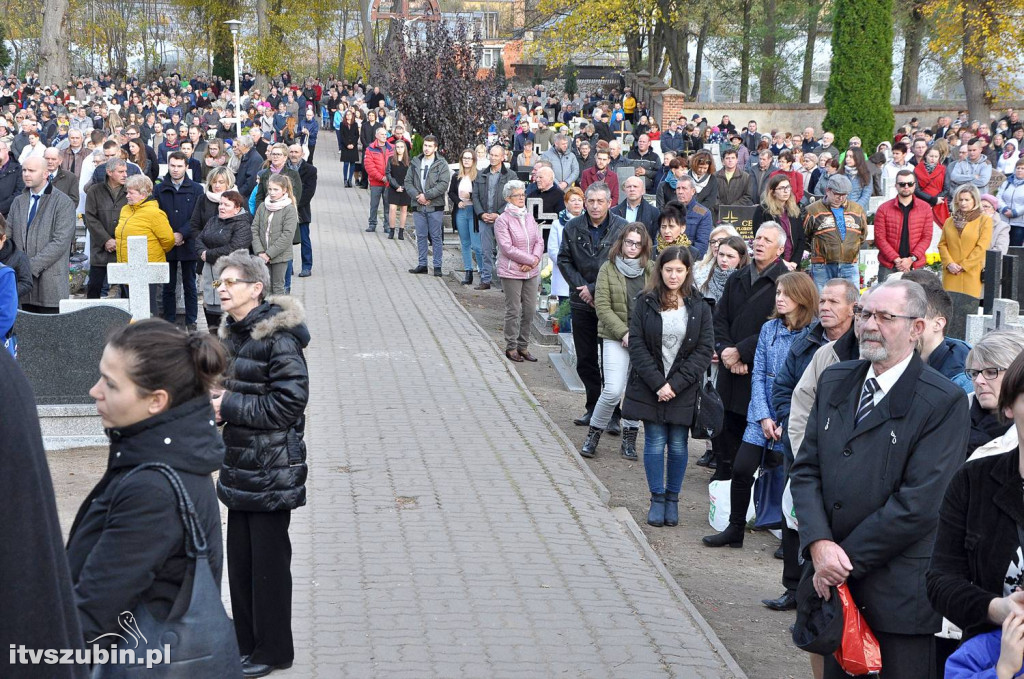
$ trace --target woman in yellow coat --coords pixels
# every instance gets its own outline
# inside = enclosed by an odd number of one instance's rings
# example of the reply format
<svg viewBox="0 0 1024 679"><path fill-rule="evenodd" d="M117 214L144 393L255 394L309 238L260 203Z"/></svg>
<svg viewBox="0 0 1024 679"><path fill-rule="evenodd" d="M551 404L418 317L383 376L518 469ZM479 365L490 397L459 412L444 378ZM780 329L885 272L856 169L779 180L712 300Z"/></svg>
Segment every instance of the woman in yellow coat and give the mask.
<svg viewBox="0 0 1024 679"><path fill-rule="evenodd" d="M985 260L985 253L991 242L993 226L990 218L982 213L980 194L975 186L969 184L958 187L953 197L953 213L945 222L938 246L943 266L943 286L946 291L959 293L978 298L982 296L981 275Z"/></svg>
<svg viewBox="0 0 1024 679"><path fill-rule="evenodd" d="M156 200L152 198L153 183L146 175L133 175L125 183L127 204L122 208L115 231L115 238L117 262L122 263L127 261L127 239L131 236L146 236L148 240L148 262L166 262L166 254L175 246L176 238L165 213L161 210ZM162 284L151 284L149 288L150 302L150 311L154 316L157 312L157 298Z"/></svg>

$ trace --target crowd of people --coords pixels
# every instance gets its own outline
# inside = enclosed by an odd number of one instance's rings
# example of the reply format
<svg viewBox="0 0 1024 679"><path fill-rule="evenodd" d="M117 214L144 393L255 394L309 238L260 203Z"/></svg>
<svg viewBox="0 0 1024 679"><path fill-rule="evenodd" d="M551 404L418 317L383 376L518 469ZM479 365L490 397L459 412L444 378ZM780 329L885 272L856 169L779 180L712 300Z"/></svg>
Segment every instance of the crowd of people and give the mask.
<svg viewBox="0 0 1024 679"><path fill-rule="evenodd" d="M1024 335L993 331L973 347L946 335L954 293L979 298L986 250L1024 244L1024 160L1017 151L1024 127L1014 110L985 126L944 115L930 129L913 120L867 155L855 136L841 152L831 132L761 133L755 120L739 131L725 115L717 126L700 115L657 123L628 90L575 97L509 88L503 112L480 147L467 146L450 168L431 137L394 129L402 118L377 118L362 158L373 196L368 232L377 230L377 202L405 192L400 210L413 209L420 263L410 273L427 273L428 242L433 245L435 275L440 275L441 212L448 209L461 246L464 284L505 293L505 355L513 362L536 360L528 350L545 250L551 263L551 294L569 302L577 374L585 387L584 411L574 422L588 428L579 452L586 459L599 454L602 436L621 436L620 455L638 461L638 435L643 427L643 464L650 492L649 525L676 526L690 440L709 381L725 408L720 428L698 465L714 468L713 480L730 482L728 528L703 539L704 546L742 548L757 470L782 465L794 508L792 525L781 524L782 595L762 603L779 612L816 604L798 598L804 580L821 603L846 582L880 643L884 677L942 677L944 668L970 661L1020 671L1024 649L1018 641L999 661L999 625L1019 636L1024 605L1014 523L1024 527L1017 450L1024 413ZM755 205L752 241L718 220L723 205ZM877 280L862 280L859 261L872 229L880 266ZM811 667L818 678L847 676L832 655L812 655ZM942 275L924 267L937 235ZM981 522L998 520L1002 537L987 537ZM1018 490L1000 495L990 476ZM1000 461L968 462L986 454Z"/></svg>

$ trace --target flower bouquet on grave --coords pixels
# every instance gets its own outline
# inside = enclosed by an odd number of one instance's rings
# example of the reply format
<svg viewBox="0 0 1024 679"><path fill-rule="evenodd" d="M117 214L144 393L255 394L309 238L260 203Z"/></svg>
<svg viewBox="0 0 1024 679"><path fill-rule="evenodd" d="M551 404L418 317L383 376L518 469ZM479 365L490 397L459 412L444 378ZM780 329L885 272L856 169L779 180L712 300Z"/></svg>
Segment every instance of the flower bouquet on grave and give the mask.
<svg viewBox="0 0 1024 679"><path fill-rule="evenodd" d="M937 252L930 252L926 254L926 260L927 268L939 275L942 275L943 267L940 254Z"/></svg>

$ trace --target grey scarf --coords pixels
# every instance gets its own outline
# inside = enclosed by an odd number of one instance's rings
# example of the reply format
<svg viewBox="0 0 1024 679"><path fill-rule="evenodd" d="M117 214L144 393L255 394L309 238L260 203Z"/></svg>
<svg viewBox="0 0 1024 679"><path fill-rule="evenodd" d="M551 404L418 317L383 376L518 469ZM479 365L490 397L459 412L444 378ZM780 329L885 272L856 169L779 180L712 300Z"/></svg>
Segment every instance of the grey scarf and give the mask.
<svg viewBox="0 0 1024 679"><path fill-rule="evenodd" d="M725 284L729 277L734 272L731 270L724 270L716 266L712 270L711 274L705 282L703 294L704 298L710 298L719 301L724 291Z"/></svg>
<svg viewBox="0 0 1024 679"><path fill-rule="evenodd" d="M623 276L630 279L639 277L644 274L645 268L641 263L640 258L632 258L616 257L614 261L617 269Z"/></svg>

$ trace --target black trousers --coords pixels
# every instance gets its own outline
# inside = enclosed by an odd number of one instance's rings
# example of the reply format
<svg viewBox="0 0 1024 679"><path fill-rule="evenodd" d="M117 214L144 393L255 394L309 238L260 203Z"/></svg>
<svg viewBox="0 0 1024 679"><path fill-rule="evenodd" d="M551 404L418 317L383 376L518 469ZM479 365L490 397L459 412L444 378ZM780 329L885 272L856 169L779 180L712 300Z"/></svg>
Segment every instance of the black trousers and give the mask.
<svg viewBox="0 0 1024 679"><path fill-rule="evenodd" d="M882 670L880 675L860 675L874 679L933 679L936 672L935 637L931 635L905 635L885 633L873 631L879 642L882 659ZM823 679L849 679L850 675L846 674L839 666L834 657L830 655L825 658Z"/></svg>
<svg viewBox="0 0 1024 679"><path fill-rule="evenodd" d="M586 394L586 411L592 411L597 402L602 390L602 378L598 350L600 341L597 330L598 322L596 311L591 307L584 308L571 306L572 333L577 362L576 368L578 376L585 386Z"/></svg>
<svg viewBox="0 0 1024 679"><path fill-rule="evenodd" d="M783 562L782 584L788 590L797 590L803 572L800 564L800 541L798 531L789 528L784 521L781 528L782 536ZM789 471L793 463L788 454L783 456L787 480L789 477Z"/></svg>
<svg viewBox="0 0 1024 679"><path fill-rule="evenodd" d="M750 503L752 489L754 482L754 476L760 465L762 457L763 447L742 441L733 461L730 495L731 508L730 519L730 525L744 526L746 522L746 513Z"/></svg>
<svg viewBox="0 0 1024 679"><path fill-rule="evenodd" d="M719 457L720 462L732 463L736 456L737 451L742 441L742 436L746 427L746 415L725 410L724 415L722 432L713 441L715 450Z"/></svg>
<svg viewBox="0 0 1024 679"><path fill-rule="evenodd" d="M229 510L226 547L229 584L234 624L240 652L256 664L280 665L294 661L294 650L291 623L292 580L290 571L291 547L288 531L291 511L263 512L246 512Z"/></svg>
<svg viewBox="0 0 1024 679"><path fill-rule="evenodd" d="M87 288L87 299L100 299L102 290L106 282L106 266L90 266Z"/></svg>

